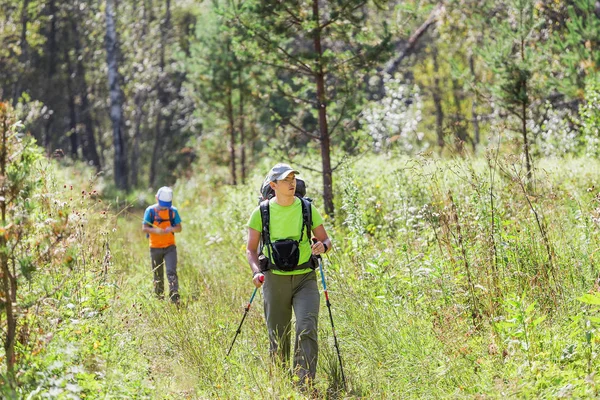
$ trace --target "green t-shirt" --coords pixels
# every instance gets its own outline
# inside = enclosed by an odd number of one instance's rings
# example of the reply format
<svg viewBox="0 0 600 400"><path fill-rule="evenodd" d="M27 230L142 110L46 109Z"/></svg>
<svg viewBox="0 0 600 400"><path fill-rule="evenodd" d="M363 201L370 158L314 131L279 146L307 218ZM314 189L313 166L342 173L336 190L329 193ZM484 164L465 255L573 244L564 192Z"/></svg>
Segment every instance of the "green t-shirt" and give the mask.
<svg viewBox="0 0 600 400"><path fill-rule="evenodd" d="M294 203L289 206L282 206L271 200L269 204L269 209L270 217L269 221L270 229L270 238L271 242L282 239L292 239L298 241L300 240L302 224L302 206L300 198L295 198ZM309 260L311 253L311 245L310 243L311 235L307 235L305 227L302 241L299 245L300 252L299 259L299 265L305 263ZM252 213L246 226L262 233L262 220L259 206ZM311 203L312 213L312 222L311 231L322 224L323 220L316 208ZM308 273L312 270L310 268L301 270L287 271L273 270L273 274L286 275L292 275ZM263 252L267 257L269 253L266 248Z"/></svg>

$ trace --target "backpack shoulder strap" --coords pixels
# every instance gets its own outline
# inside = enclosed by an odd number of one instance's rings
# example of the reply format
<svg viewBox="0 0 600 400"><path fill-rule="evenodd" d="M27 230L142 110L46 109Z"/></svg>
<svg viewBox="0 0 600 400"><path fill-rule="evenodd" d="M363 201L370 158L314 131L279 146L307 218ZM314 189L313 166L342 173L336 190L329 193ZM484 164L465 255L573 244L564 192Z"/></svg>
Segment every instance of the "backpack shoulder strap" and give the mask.
<svg viewBox="0 0 600 400"><path fill-rule="evenodd" d="M159 210L156 208L158 207L154 207L150 209L150 213L151 223L153 225L158 222L159 224L165 221L160 217ZM175 214L174 209L170 208L168 209L169 213L169 219L171 226L175 226L174 222L175 218Z"/></svg>
<svg viewBox="0 0 600 400"><path fill-rule="evenodd" d="M261 234L263 242L263 244L270 242L270 225L269 227L270 219L269 200L268 199L261 201L259 207L261 216L262 226L262 230Z"/></svg>
<svg viewBox="0 0 600 400"><path fill-rule="evenodd" d="M300 242L302 242L305 227L306 228L307 236L310 239L312 227L312 206L310 202L305 198L301 197L300 199L302 207L302 221L303 221L301 234L300 238Z"/></svg>
<svg viewBox="0 0 600 400"><path fill-rule="evenodd" d="M171 226L175 226L175 222L174 224L175 218L175 213L173 209L171 208L169 208L169 215Z"/></svg>
<svg viewBox="0 0 600 400"><path fill-rule="evenodd" d="M150 221L145 221L151 225L153 225L155 224L156 216L157 215L155 207L152 207L149 211L150 217Z"/></svg>
<svg viewBox="0 0 600 400"><path fill-rule="evenodd" d="M262 224L261 239L262 243L261 246L261 254L265 246L269 255L269 259L271 256L271 252L270 229L270 214L269 199L261 201L259 206L261 217Z"/></svg>

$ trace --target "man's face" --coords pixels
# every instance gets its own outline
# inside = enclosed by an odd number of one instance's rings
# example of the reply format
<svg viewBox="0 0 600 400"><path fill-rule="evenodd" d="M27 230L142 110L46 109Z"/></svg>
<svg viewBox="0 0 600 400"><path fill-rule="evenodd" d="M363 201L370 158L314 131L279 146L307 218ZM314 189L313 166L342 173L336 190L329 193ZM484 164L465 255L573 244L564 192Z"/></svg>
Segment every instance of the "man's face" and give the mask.
<svg viewBox="0 0 600 400"><path fill-rule="evenodd" d="M293 194L295 193L296 181L295 173L291 172L285 179L276 181L275 183L278 190L285 193L289 191Z"/></svg>

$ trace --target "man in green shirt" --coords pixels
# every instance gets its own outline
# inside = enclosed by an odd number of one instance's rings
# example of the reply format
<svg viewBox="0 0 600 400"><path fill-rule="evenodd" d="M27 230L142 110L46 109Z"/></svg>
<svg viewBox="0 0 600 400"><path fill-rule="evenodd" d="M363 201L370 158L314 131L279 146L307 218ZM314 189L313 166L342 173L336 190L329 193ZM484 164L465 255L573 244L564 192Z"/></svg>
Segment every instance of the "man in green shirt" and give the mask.
<svg viewBox="0 0 600 400"><path fill-rule="evenodd" d="M308 229L316 239L313 244L303 222L302 201L295 196L297 171L286 164L277 164L269 172L265 181L275 191L275 196L268 201L269 219L269 243L265 243L263 253L269 257L268 270L262 270L259 261L259 248L263 227L260 206L254 210L248 222L247 258L253 274L253 284L257 287L262 287L261 276L265 277L263 291L265 316L270 340L270 351L273 356L278 358L285 368L289 363L292 310L296 318L294 361L294 371L303 384L315 378L318 353L318 333L317 328L320 298L314 269L316 265L312 257L324 253L331 248L331 242L323 225L321 215L311 203L311 225ZM287 248L299 249L296 265L292 266L275 263L280 260L275 254L284 258ZM291 245L277 249L277 242L293 243ZM286 258L295 260L293 256Z"/></svg>

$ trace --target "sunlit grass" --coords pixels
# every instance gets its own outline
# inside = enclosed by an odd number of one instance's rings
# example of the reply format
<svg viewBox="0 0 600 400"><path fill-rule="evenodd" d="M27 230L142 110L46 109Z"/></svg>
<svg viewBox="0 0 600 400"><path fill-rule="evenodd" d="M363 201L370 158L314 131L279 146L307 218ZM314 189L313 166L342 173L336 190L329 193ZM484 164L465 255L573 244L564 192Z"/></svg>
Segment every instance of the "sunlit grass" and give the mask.
<svg viewBox="0 0 600 400"><path fill-rule="evenodd" d="M587 161L553 161L539 171L534 191L527 194L519 184L519 171L512 169L508 160L495 167L493 223L490 199L490 168L483 162L421 160L363 160L338 176L337 215L326 222L337 248L325 262L330 296L348 387L346 394L340 392L339 368L327 311L323 300L320 321L320 357L317 387L322 396L374 398L449 398L479 396L555 394L561 389L552 385L559 376L569 382L570 373L559 371L579 368L577 358L564 365L545 345L561 348L558 343L581 342L584 336L570 336L565 317L582 309L573 299L593 286L596 270L589 260L597 244L597 229L591 218L595 205L594 194L585 190L596 181ZM263 319L261 296L257 296L229 358L225 356L253 289L244 254L245 221L256 202L255 186L217 188L208 199L193 195L195 188L188 183L183 198L184 231L178 237L183 304L180 310L152 299L146 250L132 242L130 248L137 248L128 276L141 302L143 322L138 325L145 351L153 353L155 374L162 391L202 398L304 398L286 375L272 368L268 355L268 342ZM498 323L516 318L522 318L522 327L533 335L527 351L517 341L516 331ZM521 317L505 307L512 295L522 296L534 309ZM533 209L540 217L551 247L550 260ZM592 386L578 378L571 390L586 394ZM548 315L548 320L535 323L533 316ZM139 235L129 233L132 241L144 241ZM136 230L137 222L122 228ZM545 385L535 384L536 379L548 380ZM315 193L320 185L309 181Z"/></svg>
<svg viewBox="0 0 600 400"><path fill-rule="evenodd" d="M336 247L323 261L347 387L344 392L327 306L321 299L319 368L315 385L319 398L466 398L596 396L598 360L595 349L599 342L594 318L598 310L577 300L582 294L598 292L598 188L600 165L594 160L545 160L540 163L532 190L523 186L511 159L501 159L498 165L479 160L397 159L361 159L336 174L336 215L325 220ZM177 237L182 302L179 308L154 298L147 240L141 230L142 208L127 209L118 221L109 218L89 230L81 244L83 254L95 254L85 276L65 285L49 318L69 318L87 307L103 312L80 326L65 325L36 360L47 369L56 358L84 369L77 381L88 397L121 395L132 398L249 399L308 398L287 374L271 364L260 290L254 301L229 357L227 353L253 290L245 255L245 223L256 202L261 176L255 176L244 186L207 188L205 179L189 180L175 187L176 204L182 214L184 230ZM92 232L107 232L111 258L107 276L99 276L106 251L105 242L94 243ZM318 177L306 171L310 195L320 209ZM57 349L69 343L77 345L75 356L66 356Z"/></svg>

